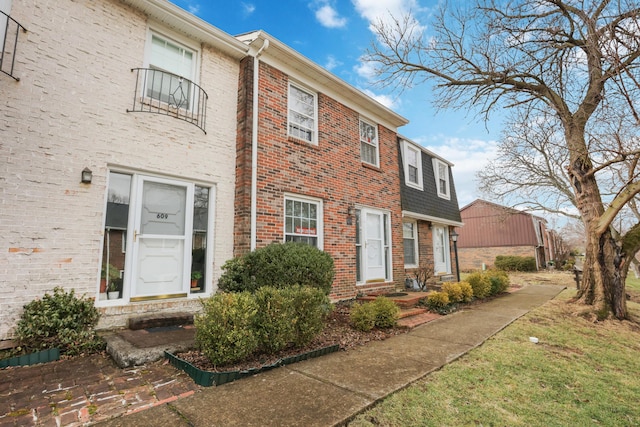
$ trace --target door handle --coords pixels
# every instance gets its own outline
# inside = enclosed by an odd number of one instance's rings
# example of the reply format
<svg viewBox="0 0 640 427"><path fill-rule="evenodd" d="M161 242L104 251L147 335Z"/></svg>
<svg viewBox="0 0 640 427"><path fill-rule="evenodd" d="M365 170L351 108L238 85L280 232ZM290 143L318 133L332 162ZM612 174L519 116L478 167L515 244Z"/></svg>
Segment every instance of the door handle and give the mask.
<svg viewBox="0 0 640 427"><path fill-rule="evenodd" d="M133 241L136 242L138 234L138 231L136 230L134 230Z"/></svg>

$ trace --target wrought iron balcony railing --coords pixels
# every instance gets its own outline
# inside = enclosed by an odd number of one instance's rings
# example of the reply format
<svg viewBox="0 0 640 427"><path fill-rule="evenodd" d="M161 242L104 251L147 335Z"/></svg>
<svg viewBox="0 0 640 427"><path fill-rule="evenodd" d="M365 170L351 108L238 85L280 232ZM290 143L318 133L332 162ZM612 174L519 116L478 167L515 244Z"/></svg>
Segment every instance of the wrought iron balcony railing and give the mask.
<svg viewBox="0 0 640 427"><path fill-rule="evenodd" d="M153 68L133 68L131 71L136 73L136 82L133 100L133 107L126 112L143 112L167 115L189 122L197 126L206 134L205 124L206 120L206 110L208 95L200 86L187 79L177 75Z"/></svg>
<svg viewBox="0 0 640 427"><path fill-rule="evenodd" d="M18 38L20 31L25 32L27 31L23 26L10 16L4 12L0 11L0 41L2 41L2 50L0 56L0 71L18 81L21 79L14 75L15 58L17 50Z"/></svg>

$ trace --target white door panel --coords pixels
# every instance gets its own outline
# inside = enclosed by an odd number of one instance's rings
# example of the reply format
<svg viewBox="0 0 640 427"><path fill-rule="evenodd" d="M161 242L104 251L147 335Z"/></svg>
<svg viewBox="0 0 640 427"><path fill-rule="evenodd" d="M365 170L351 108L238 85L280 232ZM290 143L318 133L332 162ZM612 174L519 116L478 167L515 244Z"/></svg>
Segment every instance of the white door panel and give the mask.
<svg viewBox="0 0 640 427"><path fill-rule="evenodd" d="M369 211L365 211L364 216L365 222L364 227L365 261L366 265L365 274L365 281L385 281L384 237L384 219L382 213Z"/></svg>

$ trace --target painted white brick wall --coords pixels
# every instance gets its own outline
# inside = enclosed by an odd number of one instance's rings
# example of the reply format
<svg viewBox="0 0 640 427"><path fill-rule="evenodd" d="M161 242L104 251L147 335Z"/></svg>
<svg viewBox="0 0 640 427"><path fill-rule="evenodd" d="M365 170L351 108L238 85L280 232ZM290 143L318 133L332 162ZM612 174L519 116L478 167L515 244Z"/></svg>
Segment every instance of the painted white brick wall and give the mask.
<svg viewBox="0 0 640 427"><path fill-rule="evenodd" d="M93 297L97 295L108 173L109 167L119 167L134 171L208 183L216 187L214 282L220 273L220 266L233 255L233 212L238 71L238 62L212 47L203 46L199 83L209 95L206 134L192 124L163 115L125 112L132 105L135 80L131 68L142 67L148 21L143 14L114 0L64 0L50 1L14 0L11 15L29 31L21 35L16 56L15 74L20 78L19 82L0 74L1 109L0 127L0 340L9 338L24 304L59 286ZM101 326L123 326L127 314L148 311L165 311L195 310L197 305L194 300L156 303L140 303L126 307L105 307ZM86 166L94 172L91 185L80 184L80 173Z"/></svg>

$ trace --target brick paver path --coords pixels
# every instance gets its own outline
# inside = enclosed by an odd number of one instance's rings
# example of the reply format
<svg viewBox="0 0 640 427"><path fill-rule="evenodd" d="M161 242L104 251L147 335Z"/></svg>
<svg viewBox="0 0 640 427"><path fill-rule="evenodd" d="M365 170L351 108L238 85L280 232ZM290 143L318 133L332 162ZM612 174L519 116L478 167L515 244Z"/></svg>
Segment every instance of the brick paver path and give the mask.
<svg viewBox="0 0 640 427"><path fill-rule="evenodd" d="M107 355L90 355L38 365L23 367L12 367L0 370L0 427L11 426L80 426L145 409L190 395L201 389L186 374L161 361L143 366L125 369L119 369Z"/></svg>

